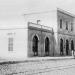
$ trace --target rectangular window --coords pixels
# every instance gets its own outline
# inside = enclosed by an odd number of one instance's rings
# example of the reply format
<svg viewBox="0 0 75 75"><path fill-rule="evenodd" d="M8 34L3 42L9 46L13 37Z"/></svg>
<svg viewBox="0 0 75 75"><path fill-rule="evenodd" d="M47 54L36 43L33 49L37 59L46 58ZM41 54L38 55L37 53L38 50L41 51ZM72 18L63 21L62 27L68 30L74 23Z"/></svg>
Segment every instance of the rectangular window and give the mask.
<svg viewBox="0 0 75 75"><path fill-rule="evenodd" d="M60 28L62 28L62 19L60 19Z"/></svg>
<svg viewBox="0 0 75 75"><path fill-rule="evenodd" d="M73 23L71 23L71 31L73 31Z"/></svg>
<svg viewBox="0 0 75 75"><path fill-rule="evenodd" d="M13 38L9 38L8 41L8 51L13 51Z"/></svg>
<svg viewBox="0 0 75 75"><path fill-rule="evenodd" d="M66 21L66 30L68 30L68 21Z"/></svg>

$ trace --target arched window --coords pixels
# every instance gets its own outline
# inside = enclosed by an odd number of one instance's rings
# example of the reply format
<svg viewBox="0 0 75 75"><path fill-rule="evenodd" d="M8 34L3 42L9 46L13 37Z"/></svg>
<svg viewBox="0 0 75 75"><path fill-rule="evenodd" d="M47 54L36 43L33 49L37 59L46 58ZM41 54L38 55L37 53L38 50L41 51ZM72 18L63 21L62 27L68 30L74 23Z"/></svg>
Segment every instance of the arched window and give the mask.
<svg viewBox="0 0 75 75"><path fill-rule="evenodd" d="M32 49L35 57L36 56L38 55L38 37L35 35L33 38L33 42Z"/></svg>
<svg viewBox="0 0 75 75"><path fill-rule="evenodd" d="M73 23L71 23L71 31L73 31Z"/></svg>
<svg viewBox="0 0 75 75"><path fill-rule="evenodd" d="M69 42L70 41L66 40L66 55L69 55Z"/></svg>
<svg viewBox="0 0 75 75"><path fill-rule="evenodd" d="M68 21L66 21L66 30L68 30Z"/></svg>
<svg viewBox="0 0 75 75"><path fill-rule="evenodd" d="M62 28L62 19L60 19L60 28Z"/></svg>
<svg viewBox="0 0 75 75"><path fill-rule="evenodd" d="M63 39L60 39L60 55L63 55Z"/></svg>
<svg viewBox="0 0 75 75"><path fill-rule="evenodd" d="M49 54L49 39L50 38L46 37L45 42L45 55L48 56Z"/></svg>
<svg viewBox="0 0 75 75"><path fill-rule="evenodd" d="M71 44L71 50L74 50L74 43L72 39Z"/></svg>

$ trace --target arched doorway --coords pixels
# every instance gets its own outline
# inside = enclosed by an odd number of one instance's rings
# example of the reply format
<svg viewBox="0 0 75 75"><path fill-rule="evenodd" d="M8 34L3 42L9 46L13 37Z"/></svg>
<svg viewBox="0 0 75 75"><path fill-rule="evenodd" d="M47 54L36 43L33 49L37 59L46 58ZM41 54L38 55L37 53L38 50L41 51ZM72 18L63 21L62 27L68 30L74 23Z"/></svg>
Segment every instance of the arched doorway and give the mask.
<svg viewBox="0 0 75 75"><path fill-rule="evenodd" d="M66 55L69 55L69 42L70 41L66 40Z"/></svg>
<svg viewBox="0 0 75 75"><path fill-rule="evenodd" d="M63 55L63 39L60 39L60 55Z"/></svg>
<svg viewBox="0 0 75 75"><path fill-rule="evenodd" d="M35 35L33 38L33 44L32 49L35 57L36 56L38 55L38 37Z"/></svg>
<svg viewBox="0 0 75 75"><path fill-rule="evenodd" d="M45 55L48 56L49 54L49 39L50 38L46 37L45 42Z"/></svg>
<svg viewBox="0 0 75 75"><path fill-rule="evenodd" d="M72 57L74 54L74 43L72 39L71 44L71 45Z"/></svg>
<svg viewBox="0 0 75 75"><path fill-rule="evenodd" d="M75 51L74 50L74 43L72 39L71 44L71 50Z"/></svg>

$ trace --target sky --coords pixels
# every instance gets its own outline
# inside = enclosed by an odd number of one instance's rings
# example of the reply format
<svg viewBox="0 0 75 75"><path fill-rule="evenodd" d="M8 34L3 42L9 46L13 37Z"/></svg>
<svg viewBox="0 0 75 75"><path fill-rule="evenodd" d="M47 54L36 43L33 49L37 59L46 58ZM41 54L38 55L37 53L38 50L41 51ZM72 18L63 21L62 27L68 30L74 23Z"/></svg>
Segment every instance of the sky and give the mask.
<svg viewBox="0 0 75 75"><path fill-rule="evenodd" d="M24 22L23 18L24 14L26 14L36 12L49 11L49 10L54 8L57 7L67 11L73 14L75 14L75 0L0 0L0 26L4 25L4 24L8 25L9 22L9 26L11 23L12 25L16 23L17 24L21 24L23 19Z"/></svg>

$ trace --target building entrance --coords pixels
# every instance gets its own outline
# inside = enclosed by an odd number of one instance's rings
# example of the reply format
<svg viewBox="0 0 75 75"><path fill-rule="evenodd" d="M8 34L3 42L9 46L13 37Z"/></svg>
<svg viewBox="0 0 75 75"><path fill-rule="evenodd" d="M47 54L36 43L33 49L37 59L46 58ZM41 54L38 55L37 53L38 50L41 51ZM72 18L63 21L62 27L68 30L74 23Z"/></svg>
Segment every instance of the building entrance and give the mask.
<svg viewBox="0 0 75 75"><path fill-rule="evenodd" d="M60 39L60 55L63 55L63 39Z"/></svg>
<svg viewBox="0 0 75 75"><path fill-rule="evenodd" d="M69 55L69 42L70 41L66 40L66 55Z"/></svg>
<svg viewBox="0 0 75 75"><path fill-rule="evenodd" d="M71 44L71 50L75 51L74 50L74 43L72 39Z"/></svg>
<svg viewBox="0 0 75 75"><path fill-rule="evenodd" d="M71 44L71 45L72 57L74 54L74 43L72 39Z"/></svg>
<svg viewBox="0 0 75 75"><path fill-rule="evenodd" d="M49 54L49 40L48 36L45 40L45 55L48 56Z"/></svg>
<svg viewBox="0 0 75 75"><path fill-rule="evenodd" d="M34 49L32 49L35 57L36 56L38 55L38 37L35 35L33 38L33 44L32 48Z"/></svg>

